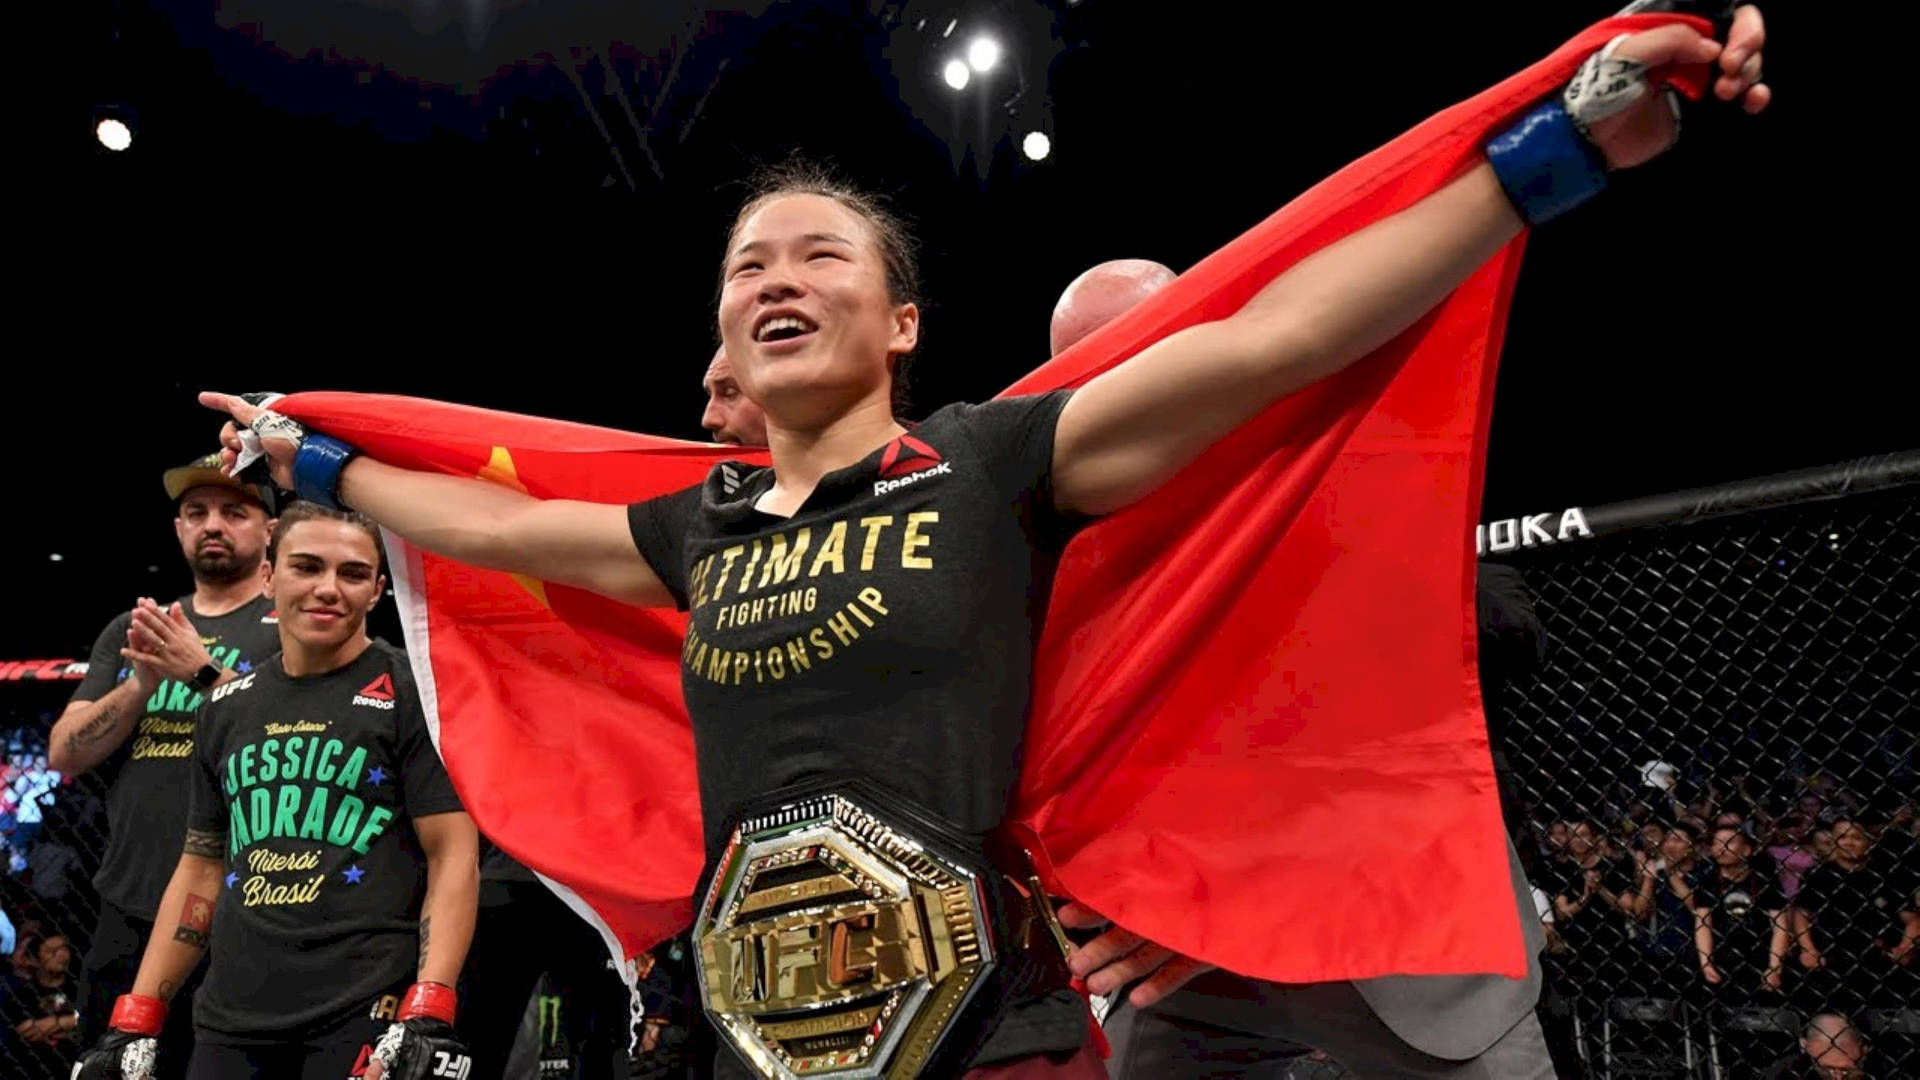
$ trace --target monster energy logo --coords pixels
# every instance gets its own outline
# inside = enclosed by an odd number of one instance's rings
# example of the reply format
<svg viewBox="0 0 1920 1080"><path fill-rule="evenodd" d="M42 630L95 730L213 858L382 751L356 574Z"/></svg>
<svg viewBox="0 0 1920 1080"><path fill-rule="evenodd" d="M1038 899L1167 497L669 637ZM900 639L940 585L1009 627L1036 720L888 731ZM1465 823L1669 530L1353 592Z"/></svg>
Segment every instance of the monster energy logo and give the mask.
<svg viewBox="0 0 1920 1080"><path fill-rule="evenodd" d="M538 997L540 1038L543 1051L560 1047L562 1038L561 1007L561 999L558 995L542 994Z"/></svg>

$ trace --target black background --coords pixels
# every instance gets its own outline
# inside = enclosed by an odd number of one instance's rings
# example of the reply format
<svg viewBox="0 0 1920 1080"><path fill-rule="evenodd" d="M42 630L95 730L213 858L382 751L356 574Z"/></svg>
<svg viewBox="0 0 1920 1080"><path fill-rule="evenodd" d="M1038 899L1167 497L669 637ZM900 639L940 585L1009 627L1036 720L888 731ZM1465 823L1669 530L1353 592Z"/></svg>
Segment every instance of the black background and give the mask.
<svg viewBox="0 0 1920 1080"><path fill-rule="evenodd" d="M173 596L189 588L158 474L209 448L217 422L192 403L194 389L352 389L420 395L696 438L721 237L751 166L799 149L892 196L919 228L929 296L915 390L917 410L991 395L1044 358L1046 319L1060 288L1094 261L1135 255L1187 267L1341 164L1542 55L1611 6L1491 0L1470 6L1173 4L1143 0L748 4L745 11L676 3L468 0L76 4L24 59L15 134L14 281L4 454L15 474L4 554L16 594L0 657L75 655L137 595ZM1871 9L1788 0L1768 9L1774 109L1759 119L1694 108L1682 148L1531 239L1497 392L1486 518L1730 480L1914 446L1912 359L1894 328L1906 301L1889 287L1905 257L1894 211L1906 192ZM958 94L939 84L938 66L984 29L1008 48L1000 69ZM125 154L99 148L91 124L104 106L131 111L138 135ZM1031 126L1053 135L1052 157L1027 163L1016 147Z"/></svg>

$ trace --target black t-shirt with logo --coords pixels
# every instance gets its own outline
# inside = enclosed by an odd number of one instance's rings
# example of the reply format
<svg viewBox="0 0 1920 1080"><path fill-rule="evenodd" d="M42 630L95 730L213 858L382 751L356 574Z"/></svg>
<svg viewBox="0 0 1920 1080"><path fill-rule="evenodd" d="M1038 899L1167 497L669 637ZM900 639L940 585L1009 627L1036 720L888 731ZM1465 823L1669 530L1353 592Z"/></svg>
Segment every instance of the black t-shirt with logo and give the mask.
<svg viewBox="0 0 1920 1080"><path fill-rule="evenodd" d="M129 737L99 768L99 775L110 785L107 795L109 837L95 883L102 897L135 916L151 921L178 861L186 825L188 766L195 744L195 716L206 696L189 684L162 679ZM245 674L281 648L271 599L263 595L222 616L204 616L193 612L190 595L179 600L215 664ZM126 646L130 612L112 621L95 641L87 675L72 695L75 701L98 701L133 673L119 651Z"/></svg>
<svg viewBox="0 0 1920 1080"><path fill-rule="evenodd" d="M1908 868L1885 859L1876 850L1867 863L1849 871L1834 863L1824 864L1807 873L1793 903L1811 914L1814 939L1822 951L1834 954L1827 959L1831 968L1858 961L1874 950L1877 941L1890 944L1899 940L1904 928L1898 912L1913 905L1912 896L1917 884Z"/></svg>
<svg viewBox="0 0 1920 1080"><path fill-rule="evenodd" d="M1788 903L1776 880L1753 869L1739 881L1726 880L1716 871L1698 881L1691 899L1694 909L1710 912L1713 940L1713 963L1726 977L1741 985L1757 986L1771 963L1770 948L1777 920L1784 920Z"/></svg>
<svg viewBox="0 0 1920 1080"><path fill-rule="evenodd" d="M1050 477L1056 423L1067 392L946 407L854 465L827 474L791 519L761 513L753 505L773 484L772 470L728 462L715 467L703 485L630 507L630 524L637 547L691 618L683 650L683 688L693 725L709 857L723 844L729 819L744 805L782 788L818 778L857 777L892 788L969 835L983 835L1004 821L1016 781L1029 704L1033 657L1053 566L1074 525L1054 510ZM1009 1014L977 1061L1077 1047L1085 1034L1086 1010L1070 993Z"/></svg>
<svg viewBox="0 0 1920 1080"><path fill-rule="evenodd" d="M211 932L209 972L196 1001L196 1025L205 1033L242 1038L295 1035L340 1023L410 977L417 967L418 921L426 884L425 862L412 823L420 817L462 809L429 736L405 655L377 641L347 667L316 676L289 677L276 656L251 674L215 689L202 713L188 821L191 828L225 835L227 869Z"/></svg>

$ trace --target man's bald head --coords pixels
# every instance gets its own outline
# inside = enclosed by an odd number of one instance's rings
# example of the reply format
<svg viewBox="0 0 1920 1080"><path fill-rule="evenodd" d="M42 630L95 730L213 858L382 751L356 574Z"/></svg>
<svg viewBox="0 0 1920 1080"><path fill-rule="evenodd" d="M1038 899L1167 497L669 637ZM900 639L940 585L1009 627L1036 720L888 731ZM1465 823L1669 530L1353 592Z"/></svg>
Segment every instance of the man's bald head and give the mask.
<svg viewBox="0 0 1920 1080"><path fill-rule="evenodd" d="M717 443L755 447L766 446L768 442L766 416L758 405L746 397L735 378L723 348L716 352L702 380L702 385L708 396L708 402L702 418L702 425Z"/></svg>
<svg viewBox="0 0 1920 1080"><path fill-rule="evenodd" d="M1861 1075L1868 1051L1860 1032L1846 1017L1838 1014L1827 1013L1812 1016L1804 1033L1803 1047L1816 1066L1828 1075L1839 1077Z"/></svg>
<svg viewBox="0 0 1920 1080"><path fill-rule="evenodd" d="M1057 355L1175 280L1177 275L1165 265L1150 260L1122 259L1098 264L1075 279L1062 294L1053 313L1050 328L1051 354Z"/></svg>

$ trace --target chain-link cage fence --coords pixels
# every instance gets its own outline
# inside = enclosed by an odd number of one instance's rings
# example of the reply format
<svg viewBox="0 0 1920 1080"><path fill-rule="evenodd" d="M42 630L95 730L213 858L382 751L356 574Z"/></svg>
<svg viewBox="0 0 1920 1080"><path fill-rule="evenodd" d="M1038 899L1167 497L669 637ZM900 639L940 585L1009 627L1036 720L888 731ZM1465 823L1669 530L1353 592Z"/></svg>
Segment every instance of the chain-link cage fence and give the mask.
<svg viewBox="0 0 1920 1080"><path fill-rule="evenodd" d="M1499 687L1489 707L1522 821L1514 823L1551 929L1543 1013L1563 1076L1776 1076L1920 1076L1920 843L1916 811L1916 699L1920 694L1920 486L1892 483L1911 476L1920 454L1862 464L1888 489L1781 506L1796 495L1831 494L1832 482L1742 485L1594 518L1595 538L1511 551L1534 592L1551 647L1538 676ZM1744 498L1768 508L1687 524L1675 519L1737 509ZM1863 1073L1819 1072L1814 1067L1861 1067Z"/></svg>
<svg viewBox="0 0 1920 1080"><path fill-rule="evenodd" d="M64 777L48 767L46 735L74 682L55 682L33 687L31 674L5 687L11 706L4 716L7 756L0 778L0 855L8 861L0 885L0 946L4 946L6 968L0 970L0 1076L36 1080L67 1077L83 1034L77 1019L82 1007L80 979L82 958L99 924L100 902L92 881L106 847L105 785L99 776Z"/></svg>

